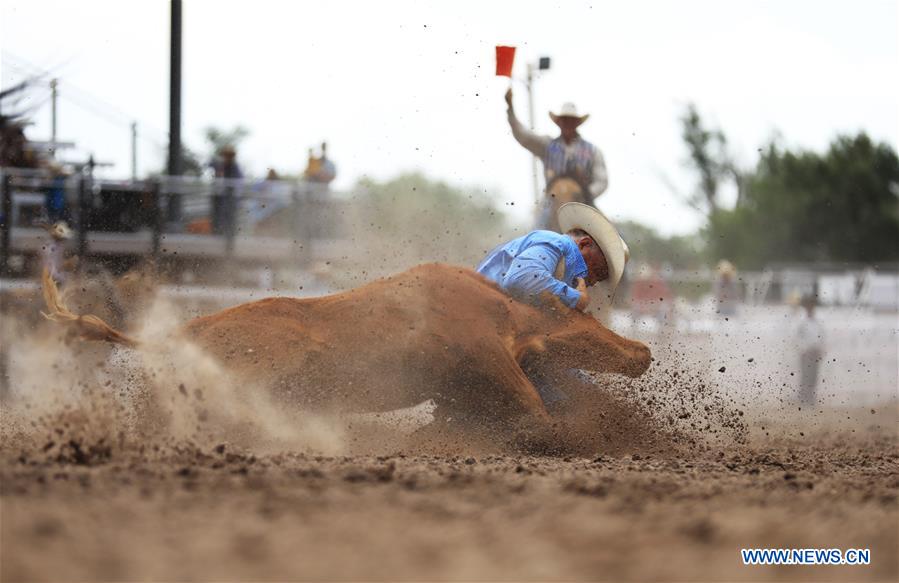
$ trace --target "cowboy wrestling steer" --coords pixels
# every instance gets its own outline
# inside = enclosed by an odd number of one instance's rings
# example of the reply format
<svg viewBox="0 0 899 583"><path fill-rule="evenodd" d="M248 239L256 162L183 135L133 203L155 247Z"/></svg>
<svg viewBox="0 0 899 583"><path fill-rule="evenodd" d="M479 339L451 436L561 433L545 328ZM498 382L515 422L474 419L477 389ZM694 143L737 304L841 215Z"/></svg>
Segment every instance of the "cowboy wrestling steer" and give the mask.
<svg viewBox="0 0 899 583"><path fill-rule="evenodd" d="M187 322L178 332L210 353L248 387L268 387L281 400L306 409L361 412L386 411L434 399L441 413L492 422L527 415L546 421L550 418L539 396L519 364L535 355L557 367L570 367L635 376L642 374L651 362L647 346L614 334L592 317L560 305L539 307L520 302L504 294L498 286L470 269L440 264L426 264L347 292L312 299L272 298L248 303ZM51 318L77 326L85 336L142 348L140 343L108 327L96 318L71 315L59 301L53 281L45 274L45 293Z"/></svg>

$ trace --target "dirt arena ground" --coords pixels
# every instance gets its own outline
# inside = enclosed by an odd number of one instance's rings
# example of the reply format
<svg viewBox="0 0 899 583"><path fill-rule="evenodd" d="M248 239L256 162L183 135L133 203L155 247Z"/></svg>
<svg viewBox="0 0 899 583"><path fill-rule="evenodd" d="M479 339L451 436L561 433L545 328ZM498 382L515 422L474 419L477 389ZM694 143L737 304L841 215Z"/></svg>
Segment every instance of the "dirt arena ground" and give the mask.
<svg viewBox="0 0 899 583"><path fill-rule="evenodd" d="M807 580L896 581L898 453L894 440L870 434L850 442L839 440L811 445L770 442L747 448L727 448L692 457L597 456L593 459L522 456L376 456L323 457L292 454L257 456L216 450L91 458L85 463L37 461L5 451L0 469L3 487L2 580L406 580ZM871 566L794 567L751 567L740 564L740 548L870 548Z"/></svg>
<svg viewBox="0 0 899 583"><path fill-rule="evenodd" d="M194 414L154 436L135 431L134 369L122 365L123 353L67 341L41 323L34 338L18 337L10 368L20 393L4 410L0 451L0 577L3 581L188 580L511 580L896 581L899 577L899 423L889 351L857 386L827 368L845 392L822 393L818 408L803 411L792 403L780 379L791 374L775 364L757 371L750 367L776 358L780 346L757 329L741 328L743 337L728 350L707 334L675 342L636 327L631 331L652 345L657 362L644 380L596 379L601 410L576 431L597 437L551 453L455 438L449 444L420 440L421 432L393 440L375 431L352 440L320 419L313 433L285 434L275 411L258 407L240 411L252 429L229 435L210 429L210 388L198 392L196 370L186 383L144 362L175 410ZM743 566L740 548L806 548L871 549L870 566ZM855 362L853 344L840 348L840 356ZM744 338L761 339L767 352Z"/></svg>

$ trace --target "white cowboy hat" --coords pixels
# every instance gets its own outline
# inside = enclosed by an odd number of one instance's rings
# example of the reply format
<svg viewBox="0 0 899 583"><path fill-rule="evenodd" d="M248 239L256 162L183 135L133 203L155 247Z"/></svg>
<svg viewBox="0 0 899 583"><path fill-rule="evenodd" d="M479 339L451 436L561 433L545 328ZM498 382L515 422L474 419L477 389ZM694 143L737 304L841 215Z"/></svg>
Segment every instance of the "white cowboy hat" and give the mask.
<svg viewBox="0 0 899 583"><path fill-rule="evenodd" d="M578 126L579 125L585 122L589 116L589 114L579 114L576 105L571 102L565 102L561 107L557 113L549 112L550 119L558 125L560 118L567 117L575 118L579 120Z"/></svg>
<svg viewBox="0 0 899 583"><path fill-rule="evenodd" d="M47 231L54 240L66 240L71 239L74 234L65 221L60 221L47 228Z"/></svg>
<svg viewBox="0 0 899 583"><path fill-rule="evenodd" d="M610 303L624 272L625 266L629 258L629 248L623 240L615 227L597 208L581 203L572 202L561 205L557 213L561 233L565 233L573 229L580 229L584 231L595 241L602 251L606 259L609 275L607 279L596 284L604 303Z"/></svg>
<svg viewBox="0 0 899 583"><path fill-rule="evenodd" d="M726 260L721 260L717 265L716 269L720 275L727 275L732 276L736 274L736 269L730 261Z"/></svg>

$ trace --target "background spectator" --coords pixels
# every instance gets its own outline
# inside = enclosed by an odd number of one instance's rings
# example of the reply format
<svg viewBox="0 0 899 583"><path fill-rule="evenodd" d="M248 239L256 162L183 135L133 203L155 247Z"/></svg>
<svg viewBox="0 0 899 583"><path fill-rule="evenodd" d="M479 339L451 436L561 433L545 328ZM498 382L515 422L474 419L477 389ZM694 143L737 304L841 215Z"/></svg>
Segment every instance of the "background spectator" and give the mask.
<svg viewBox="0 0 899 583"><path fill-rule="evenodd" d="M718 274L715 283L715 296L717 304L717 311L720 315L728 317L736 315L739 298L739 290L736 278L736 269L730 261L722 260L717 264L717 270Z"/></svg>
<svg viewBox="0 0 899 583"><path fill-rule="evenodd" d="M312 149L309 150L309 155L307 167L304 173L306 179L312 182L323 184L330 184L336 176L336 165L328 158L327 151L327 143L322 141L321 148L321 153L320 157L316 158Z"/></svg>
<svg viewBox="0 0 899 583"><path fill-rule="evenodd" d="M804 312L799 315L801 319L796 327L795 334L799 354L800 374L800 381L799 400L803 405L810 406L815 405L819 367L823 356L824 344L824 331L822 325L815 317L815 310L818 300L813 296L807 296L800 301Z"/></svg>

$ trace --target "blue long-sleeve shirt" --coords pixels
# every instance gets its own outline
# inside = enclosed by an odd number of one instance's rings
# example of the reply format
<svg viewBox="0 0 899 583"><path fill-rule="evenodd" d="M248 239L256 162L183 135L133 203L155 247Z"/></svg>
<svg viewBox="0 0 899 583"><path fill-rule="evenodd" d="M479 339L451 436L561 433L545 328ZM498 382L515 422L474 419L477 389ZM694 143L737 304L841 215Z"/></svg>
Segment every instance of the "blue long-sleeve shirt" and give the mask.
<svg viewBox="0 0 899 583"><path fill-rule="evenodd" d="M575 308L581 294L574 287L577 278L586 278L587 266L576 244L570 237L550 231L538 230L501 245L490 252L477 268L478 272L495 282L505 291L515 297L528 301L534 301L544 292L548 292L559 297L564 304L571 308ZM561 258L565 259L565 272L562 280L556 279L554 273Z"/></svg>

